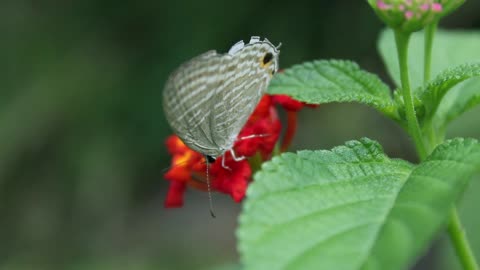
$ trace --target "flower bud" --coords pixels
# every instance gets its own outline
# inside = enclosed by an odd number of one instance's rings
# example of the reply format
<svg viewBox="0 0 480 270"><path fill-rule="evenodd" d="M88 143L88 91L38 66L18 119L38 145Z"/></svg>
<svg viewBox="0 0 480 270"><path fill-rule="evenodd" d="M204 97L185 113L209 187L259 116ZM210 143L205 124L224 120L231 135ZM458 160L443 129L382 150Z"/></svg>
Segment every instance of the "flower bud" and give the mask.
<svg viewBox="0 0 480 270"><path fill-rule="evenodd" d="M422 29L427 25L437 21L442 17L451 12L464 3L465 0L386 0L368 0L368 2L380 18L382 20L390 27L394 29L410 33Z"/></svg>

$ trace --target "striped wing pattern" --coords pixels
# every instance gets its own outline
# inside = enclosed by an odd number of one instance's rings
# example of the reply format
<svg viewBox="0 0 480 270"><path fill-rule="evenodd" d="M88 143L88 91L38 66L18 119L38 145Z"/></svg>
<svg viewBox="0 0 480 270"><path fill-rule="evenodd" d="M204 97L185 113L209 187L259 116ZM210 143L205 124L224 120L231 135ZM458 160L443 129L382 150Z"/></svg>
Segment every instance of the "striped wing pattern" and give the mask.
<svg viewBox="0 0 480 270"><path fill-rule="evenodd" d="M274 58L270 68L276 71L278 64L278 51L268 40L262 41L253 36L251 42L243 47L243 42L235 44L228 54L218 54L214 51L210 51L194 58L180 66L169 78L165 87L163 100L166 117L175 133L181 138L184 143L192 149L205 155L216 157L231 149L240 131L255 108L266 89L271 78L271 70L261 65L262 57L267 53L272 53Z"/></svg>
<svg viewBox="0 0 480 270"><path fill-rule="evenodd" d="M264 44L257 44L257 46L247 46L242 50L240 54L234 56L231 61L226 61L225 65L226 69L225 74L225 79L219 88L216 97L217 101L213 108L214 115L212 121L214 124L214 140L225 150L231 148L238 135L266 90L272 75L259 64L261 58L268 50L269 44Z"/></svg>

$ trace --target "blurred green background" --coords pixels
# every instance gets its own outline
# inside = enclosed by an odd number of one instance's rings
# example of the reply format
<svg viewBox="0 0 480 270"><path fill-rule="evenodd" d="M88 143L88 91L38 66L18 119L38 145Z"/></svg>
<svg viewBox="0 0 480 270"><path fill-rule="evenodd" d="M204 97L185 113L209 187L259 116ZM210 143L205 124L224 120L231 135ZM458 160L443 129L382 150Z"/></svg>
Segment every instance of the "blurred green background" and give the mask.
<svg viewBox="0 0 480 270"><path fill-rule="evenodd" d="M225 195L214 195L217 219L210 219L206 193L188 191L184 208L165 210L162 205L168 185L161 173L170 163L163 141L171 132L164 119L161 104L162 89L168 74L183 61L211 49L223 52L240 39L248 40L252 35L266 36L274 43L282 42L281 66L285 68L300 62L321 58L352 59L389 82L376 49L376 39L382 25L364 1L286 1L248 0L232 2L218 0L198 1L42 1L4 0L0 5L0 269L206 269L238 261L235 245L236 218L241 208ZM301 111L299 129L292 150L307 148L329 148L349 140L366 136L381 141L389 155L414 160L411 144L399 127L364 106L348 104L332 104ZM476 251L480 257L480 216L476 207L479 203L480 179L475 179L462 202L462 213ZM447 28L480 29L480 1L471 1L442 22ZM451 255L443 256L449 240L441 236L435 249L418 264L417 269L451 269ZM479 138L478 109L468 113L453 124L450 134Z"/></svg>

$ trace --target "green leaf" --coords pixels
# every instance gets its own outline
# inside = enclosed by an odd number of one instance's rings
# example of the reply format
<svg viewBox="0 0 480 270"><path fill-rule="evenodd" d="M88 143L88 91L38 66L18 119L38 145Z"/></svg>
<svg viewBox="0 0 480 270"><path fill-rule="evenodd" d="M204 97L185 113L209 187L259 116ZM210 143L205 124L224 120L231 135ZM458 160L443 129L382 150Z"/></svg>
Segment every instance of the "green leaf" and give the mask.
<svg viewBox="0 0 480 270"><path fill-rule="evenodd" d="M422 88L419 94L421 99L427 107L432 108L436 108L446 93L452 88L458 84L464 81L473 77L480 76L480 63L475 63L471 64L465 64L445 71L440 74L432 81L428 83L426 87Z"/></svg>
<svg viewBox="0 0 480 270"><path fill-rule="evenodd" d="M327 61L322 60L318 61L309 62L286 69L284 73L280 73L275 76L270 84L269 89L269 94L286 94L298 100L312 104L317 104L335 102L356 102L366 104L393 118L396 118L396 109L392 99L390 89L375 75L360 69L358 65L350 61L334 60Z"/></svg>
<svg viewBox="0 0 480 270"><path fill-rule="evenodd" d="M432 63L431 78L435 77L445 70L465 63L480 62L480 51L478 47L480 43L480 31L449 31L440 29L436 31L434 43L432 50ZM412 34L409 45L409 62L410 77L412 89L415 89L423 85L424 36L422 32L417 32ZM396 86L400 88L400 78L396 47L393 32L392 30L384 30L381 34L378 43L379 51L390 75L395 82Z"/></svg>
<svg viewBox="0 0 480 270"><path fill-rule="evenodd" d="M445 130L446 124L447 124L458 117L465 112L471 109L476 105L480 104L480 78L474 78L463 82L449 91L445 96L442 101L439 105L435 114L433 122L438 124L436 125Z"/></svg>
<svg viewBox="0 0 480 270"><path fill-rule="evenodd" d="M242 269L241 265L232 263L227 263L229 264L224 264L212 267L205 268L205 270L238 270L242 270Z"/></svg>
<svg viewBox="0 0 480 270"><path fill-rule="evenodd" d="M391 159L386 156L379 144L368 139L352 141L328 151L301 151L297 154L285 153L264 164L263 169L255 175L255 180L248 189L247 198L240 220L240 226L237 233L242 261L247 269L404 269L413 263L418 256L427 249L432 240L445 223L450 208L464 189L471 175L480 169L480 144L474 139L455 139L438 146L426 161L416 166L401 160Z"/></svg>
<svg viewBox="0 0 480 270"><path fill-rule="evenodd" d="M426 117L433 117L446 94L456 86L461 83L471 78L480 76L480 63L476 63L472 64L465 64L445 71L440 74L432 81L427 84L427 86L418 91L418 94L426 107ZM442 111L441 117L438 121L442 124L446 122L446 118L450 120L461 113L472 107L479 102L480 92L480 87L475 87L480 81L480 80L472 81L475 85L467 87L461 87L463 92L456 91L455 98L451 95L446 102L451 105L452 112L446 111Z"/></svg>

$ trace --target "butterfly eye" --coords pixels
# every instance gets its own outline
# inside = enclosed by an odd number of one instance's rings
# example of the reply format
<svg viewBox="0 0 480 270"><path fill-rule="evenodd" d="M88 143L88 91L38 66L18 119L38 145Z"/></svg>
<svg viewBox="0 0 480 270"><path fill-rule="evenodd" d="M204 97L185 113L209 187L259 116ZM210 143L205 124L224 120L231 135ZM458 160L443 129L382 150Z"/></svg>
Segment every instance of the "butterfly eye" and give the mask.
<svg viewBox="0 0 480 270"><path fill-rule="evenodd" d="M272 61L273 57L273 54L269 52L270 53L266 53L264 56L262 61L264 65L265 65Z"/></svg>

